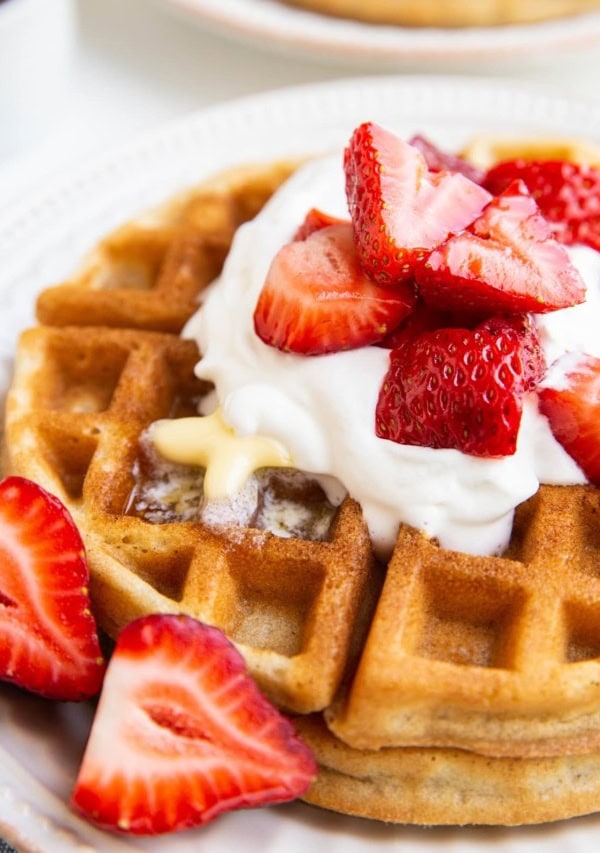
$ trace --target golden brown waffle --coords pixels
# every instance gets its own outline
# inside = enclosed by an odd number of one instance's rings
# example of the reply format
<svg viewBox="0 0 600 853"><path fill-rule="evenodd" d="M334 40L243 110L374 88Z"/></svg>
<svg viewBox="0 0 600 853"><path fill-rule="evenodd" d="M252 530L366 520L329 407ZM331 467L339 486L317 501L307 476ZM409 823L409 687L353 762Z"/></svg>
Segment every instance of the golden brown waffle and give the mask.
<svg viewBox="0 0 600 853"><path fill-rule="evenodd" d="M292 167L282 166L235 171L112 235L93 253L77 279L44 292L39 299L39 316L48 325L25 331L19 343L13 386L7 401L4 469L36 479L65 502L83 531L91 572L91 592L98 622L113 636L129 621L148 612L184 612L222 628L241 650L254 676L267 694L282 707L302 713L323 708L332 701L348 661L353 636L372 583L373 563L368 533L357 504L348 499L338 511L328 542L282 539L252 528L228 527L216 531L203 523L173 519L154 525L128 509L136 487L136 471L143 459L141 438L147 426L158 419L196 414L199 398L210 389L194 377L193 368L199 356L195 344L170 334L139 330L143 320L147 329L164 328L166 303L171 307L167 326L177 332L197 305L198 291L217 274L236 226L256 212ZM79 317L89 328L71 325Z"/></svg>
<svg viewBox="0 0 600 853"><path fill-rule="evenodd" d="M352 749L331 735L318 714L294 718L297 730L319 758L319 774L304 799L314 805L347 814L390 822L427 825L446 825L485 824L513 826L559 820L597 811L600 804L600 753L548 758L491 758L456 749L390 748L374 751Z"/></svg>
<svg viewBox="0 0 600 853"><path fill-rule="evenodd" d="M460 0L385 0L291 0L284 0L290 4L323 14L366 21L372 23L422 27L457 27L488 26L534 22L577 15L598 8L600 4L597 0L477 0L471 3Z"/></svg>
<svg viewBox="0 0 600 853"><path fill-rule="evenodd" d="M145 477L162 479L147 451L146 427L158 419L190 415L210 388L195 378L196 345L176 335L197 305L199 292L218 273L236 227L256 212L294 166L287 164L234 171L121 228L102 242L72 280L43 292L38 303L39 326L21 336L7 407L4 470L35 478L65 502L81 527L90 561L92 601L101 624L113 637L126 622L149 611L186 612L222 628L241 649L255 678L273 701L300 716L297 723L315 750L323 770L307 799L328 808L382 819L423 823L511 823L555 819L600 808L597 772L600 759L600 655L598 555L598 492L590 488L545 488L518 510L509 551L501 557L479 558L444 551L415 531L403 527L383 587L358 504L348 498L336 513L329 534L319 540L277 537L253 525L227 524L218 528L196 516L202 471L180 467L166 472L170 500L157 508L144 490ZM505 757L481 757L466 748Z"/></svg>
<svg viewBox="0 0 600 853"><path fill-rule="evenodd" d="M346 697L325 713L330 727L339 738L360 750L403 745L456 746L490 755L549 756L600 749L600 491L593 487L542 487L535 496L517 509L510 546L504 556L483 558L445 551L413 529L402 528L360 664Z"/></svg>

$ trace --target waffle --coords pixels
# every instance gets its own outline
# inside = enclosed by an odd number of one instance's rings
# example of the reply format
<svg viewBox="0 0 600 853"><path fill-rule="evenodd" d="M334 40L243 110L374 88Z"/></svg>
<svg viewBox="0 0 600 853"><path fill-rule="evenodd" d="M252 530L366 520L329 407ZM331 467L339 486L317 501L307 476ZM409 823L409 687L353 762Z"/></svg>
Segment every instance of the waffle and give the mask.
<svg viewBox="0 0 600 853"><path fill-rule="evenodd" d="M600 747L600 527L600 491L593 487L541 486L536 495L516 509L511 542L503 556L484 558L445 551L417 531L406 527L401 530L358 670L345 696L325 713L330 728L340 739L361 750L404 745L455 746L493 756L544 756L584 753Z"/></svg>
<svg viewBox="0 0 600 853"><path fill-rule="evenodd" d="M252 673L266 694L281 707L302 713L322 709L332 701L350 656L353 631L373 587L374 566L368 533L357 503L348 499L336 512L327 541L267 536L263 530L235 525L215 527L185 518L177 508L153 525L135 505L144 467L144 431L155 420L196 414L199 401L211 388L194 378L193 368L199 357L196 344L175 334L197 306L199 290L217 275L236 227L255 212L293 167L283 164L265 169L235 171L122 228L102 242L74 279L42 292L37 307L42 326L26 331L20 339L12 388L7 400L4 470L34 478L65 502L83 533L91 572L90 589L98 622L113 637L129 621L148 612L184 612L222 628L242 652ZM198 481L202 473L175 466L168 473L171 492Z"/></svg>
<svg viewBox="0 0 600 853"><path fill-rule="evenodd" d="M294 719L297 730L319 758L319 774L305 798L313 805L346 814L394 823L433 825L463 825L470 824L511 826L540 823L587 814L598 810L600 801L600 753L548 758L489 758L475 753L453 749L417 748L391 748L374 751L357 750L349 747L330 733L319 715L308 715Z"/></svg>
<svg viewBox="0 0 600 853"><path fill-rule="evenodd" d="M256 212L296 165L288 163L234 170L129 223L104 239L70 280L42 292L37 305L39 324L21 335L7 405L3 466L8 471L35 479L66 502L83 534L90 564L92 602L100 625L113 638L128 621L150 612L184 612L222 628L242 652L250 670L270 699L291 715L314 750L323 770L305 799L326 808L391 821L419 823L518 823L557 819L600 809L600 678L598 490L588 487L541 487L537 495L517 509L510 547L501 557L474 557L444 550L413 529L402 526L389 567L377 564L359 505L349 497L338 507L330 506L315 483L265 470L255 485L262 501L297 502L310 512L297 529L284 524L286 536L272 534L260 507L244 522L206 518L201 511L203 470L159 461L153 456L147 428L158 419L193 415L212 390L192 372L199 355L194 342L178 336L205 286L218 274L236 228Z"/></svg>
<svg viewBox="0 0 600 853"><path fill-rule="evenodd" d="M457 27L488 26L536 22L582 14L600 7L598 0L481 0L467 3L461 0L373 0L367 3L362 0L284 0L289 3L322 14L365 21L370 23L420 27Z"/></svg>

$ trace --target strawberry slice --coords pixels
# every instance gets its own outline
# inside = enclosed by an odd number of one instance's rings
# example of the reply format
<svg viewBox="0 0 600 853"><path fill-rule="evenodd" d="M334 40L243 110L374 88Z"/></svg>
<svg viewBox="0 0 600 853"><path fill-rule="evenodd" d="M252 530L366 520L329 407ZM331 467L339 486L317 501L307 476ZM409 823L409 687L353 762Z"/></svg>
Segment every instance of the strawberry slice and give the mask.
<svg viewBox="0 0 600 853"><path fill-rule="evenodd" d="M530 161L521 159L499 163L490 169L484 180L484 185L494 194L500 193L515 180L522 180L535 198L542 213L551 222L554 236L564 244L584 243L600 251L600 168L587 165L552 160L546 161Z"/></svg>
<svg viewBox="0 0 600 853"><path fill-rule="evenodd" d="M431 253L417 273L419 293L426 302L438 308L486 313L507 312L525 312L544 313L577 304L585 300L585 285L563 246L553 239L548 225L522 182L516 182L491 202L465 232L452 236L442 245Z"/></svg>
<svg viewBox="0 0 600 853"><path fill-rule="evenodd" d="M514 454L522 410L522 397L530 382L528 356L523 353L524 337L511 325L499 321L496 330L482 327L474 329L447 328L421 334L409 340L401 347L390 352L390 365L381 387L376 409L376 435L398 443L436 448L451 448L477 456L500 456Z"/></svg>
<svg viewBox="0 0 600 853"><path fill-rule="evenodd" d="M288 801L304 793L317 772L311 750L297 738L290 722L268 703L246 671L242 657L221 631L183 615L153 615L133 621L120 634L110 663L71 803L100 827L141 835L176 831L209 822L225 811Z"/></svg>
<svg viewBox="0 0 600 853"><path fill-rule="evenodd" d="M317 208L311 208L307 213L304 220L295 233L293 237L293 241L301 241L306 239L316 231L332 225L345 224L349 220L343 220L326 213Z"/></svg>
<svg viewBox="0 0 600 853"><path fill-rule="evenodd" d="M487 191L460 173L431 172L422 153L378 125L370 122L361 125L354 132L344 154L347 199L361 261L366 273L383 285L396 284L410 278L415 268L430 250L441 243L451 234L462 230L479 215L491 197Z"/></svg>
<svg viewBox="0 0 600 853"><path fill-rule="evenodd" d="M81 700L98 694L106 667L99 646L95 622L91 612L88 591L89 575L81 537L68 512L58 499L33 482L19 477L9 477L0 482L0 678L49 698L60 700Z"/></svg>
<svg viewBox="0 0 600 853"><path fill-rule="evenodd" d="M345 350L371 344L381 339L411 311L415 301L414 288L390 289L377 286L362 271L354 245L352 226L348 223L324 227L314 232L304 240L285 244L276 255L269 270L254 312L255 331L264 342L281 350L307 355L313 355Z"/></svg>
<svg viewBox="0 0 600 853"><path fill-rule="evenodd" d="M430 140L421 134L415 134L408 143L418 149L424 156L430 171L442 171L459 172L478 184L483 184L486 176L486 172L458 155L442 150Z"/></svg>
<svg viewBox="0 0 600 853"><path fill-rule="evenodd" d="M600 486L600 359L586 354L575 356L569 353L553 365L562 374L559 381L548 379L538 391L540 411L548 418L553 434L557 440L577 463L591 483Z"/></svg>

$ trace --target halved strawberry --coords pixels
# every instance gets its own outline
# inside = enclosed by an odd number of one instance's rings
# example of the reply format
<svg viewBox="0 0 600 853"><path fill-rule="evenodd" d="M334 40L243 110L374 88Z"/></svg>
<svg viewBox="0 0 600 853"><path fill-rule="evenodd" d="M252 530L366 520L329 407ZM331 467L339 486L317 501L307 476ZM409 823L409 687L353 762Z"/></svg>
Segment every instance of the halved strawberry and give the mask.
<svg viewBox="0 0 600 853"><path fill-rule="evenodd" d="M525 378L526 362L523 357L522 340L512 327L502 328L500 323L498 330L447 328L418 335L390 353L390 365L381 387L376 409L376 435L399 443L436 448L453 448L469 454L484 456L512 455L515 451L522 410L522 398L528 384Z"/></svg>
<svg viewBox="0 0 600 853"><path fill-rule="evenodd" d="M282 247L272 262L254 312L254 324L257 335L266 343L282 350L307 355L314 355L360 347L380 340L411 311L415 301L414 288L389 289L376 285L363 273L355 250L351 224L347 223L321 228L302 241L295 241Z"/></svg>
<svg viewBox="0 0 600 853"><path fill-rule="evenodd" d="M478 184L482 184L486 176L486 172L462 157L456 154L442 150L426 137L420 134L415 134L408 143L418 149L424 156L430 171L440 171L459 172Z"/></svg>
<svg viewBox="0 0 600 853"><path fill-rule="evenodd" d="M551 223L555 237L565 244L584 243L600 251L600 168L587 165L561 161L530 161L520 159L500 163L490 169L484 180L484 184L493 194L499 194L516 179L522 180L534 197L542 213Z"/></svg>
<svg viewBox="0 0 600 853"><path fill-rule="evenodd" d="M72 805L101 827L136 834L158 834L204 824L228 810L288 801L304 793L317 772L311 751L296 736L292 726L263 696L246 671L242 657L221 631L186 616L152 615L129 624L118 637L72 798Z"/></svg>
<svg viewBox="0 0 600 853"><path fill-rule="evenodd" d="M491 197L487 191L460 173L431 172L422 153L378 125L370 122L361 125L354 132L344 154L347 199L359 253L364 269L373 280L385 285L395 284L411 277L415 267L431 249L440 244L451 234L462 230L477 217Z"/></svg>
<svg viewBox="0 0 600 853"><path fill-rule="evenodd" d="M316 231L328 226L342 224L347 224L349 220L343 220L326 213L318 208L311 208L307 213L303 221L296 231L293 237L293 241L301 241L306 239Z"/></svg>
<svg viewBox="0 0 600 853"><path fill-rule="evenodd" d="M552 238L549 226L522 182L515 182L503 193L492 201L465 232L451 236L445 243L431 253L417 273L419 293L429 305L448 310L463 310L482 313L521 312L544 313L579 303L585 300L585 285L563 246Z"/></svg>
<svg viewBox="0 0 600 853"><path fill-rule="evenodd" d="M100 650L95 622L91 612L88 590L89 576L82 540L68 512L58 499L33 482L19 477L9 477L0 482L0 678L52 699L65 700L81 700L99 693L106 665Z"/></svg>
<svg viewBox="0 0 600 853"><path fill-rule="evenodd" d="M540 411L548 418L553 434L557 440L577 463L591 483L600 486L600 359L586 354L578 355L568 354L553 365L553 370L562 371L563 375L554 385L548 384L538 390ZM551 383L550 377L546 382Z"/></svg>

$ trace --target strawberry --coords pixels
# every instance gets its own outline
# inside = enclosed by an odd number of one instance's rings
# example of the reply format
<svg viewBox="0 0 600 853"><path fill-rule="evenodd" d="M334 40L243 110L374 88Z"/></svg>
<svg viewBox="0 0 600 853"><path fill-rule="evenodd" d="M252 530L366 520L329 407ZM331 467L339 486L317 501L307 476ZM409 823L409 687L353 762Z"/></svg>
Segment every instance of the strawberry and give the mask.
<svg viewBox="0 0 600 853"><path fill-rule="evenodd" d="M523 357L523 337L508 323L505 327L500 320L496 331L481 327L474 329L446 328L418 335L390 353L390 365L381 387L376 409L376 432L378 436L403 444L440 448L453 448L469 454L484 456L512 455L515 451L522 408L522 395L530 383L526 375L528 359Z"/></svg>
<svg viewBox="0 0 600 853"><path fill-rule="evenodd" d="M348 223L324 227L314 232L304 240L290 243L281 248L271 264L254 312L255 331L264 342L281 350L310 355L340 351L373 343L381 339L411 311L415 300L413 288L395 289L383 288L373 283L362 271L354 245L352 226Z"/></svg>
<svg viewBox="0 0 600 853"><path fill-rule="evenodd" d="M409 144L418 149L424 156L430 171L441 171L458 172L464 175L477 184L482 184L486 176L486 172L458 155L447 152L439 148L423 135L417 134L409 140Z"/></svg>
<svg viewBox="0 0 600 853"><path fill-rule="evenodd" d="M510 312L518 313L529 312L544 313L576 304L585 300L585 286L564 248L552 238L549 226L522 182L516 182L491 202L465 232L449 237L445 243L433 251L418 271L417 277L419 293L426 302L437 308L485 313Z"/></svg>
<svg viewBox="0 0 600 853"><path fill-rule="evenodd" d="M346 193L358 250L364 269L374 280L384 285L397 284L411 278L414 269L428 252L447 238L449 234L462 230L479 215L484 206L491 198L488 192L462 174L430 171L421 152L374 123L364 123L355 130L344 154Z"/></svg>
<svg viewBox="0 0 600 853"><path fill-rule="evenodd" d="M73 806L103 828L138 834L158 834L204 824L228 810L288 801L304 793L317 772L311 751L297 738L290 722L268 703L246 671L242 657L221 631L183 615L150 615L130 623L118 636L72 798Z"/></svg>
<svg viewBox="0 0 600 853"><path fill-rule="evenodd" d="M524 391L534 390L544 377L547 367L543 350L541 345L534 315L527 314L519 315L497 316L489 318L480 324L480 329L489 331L495 335L501 334L510 339L514 339L518 344L521 350L523 386Z"/></svg>
<svg viewBox="0 0 600 853"><path fill-rule="evenodd" d="M543 215L551 222L554 236L565 244L584 243L600 251L600 168L560 161L529 161L520 159L500 163L489 169L483 183L493 194L499 194L515 179L522 180L534 197Z"/></svg>
<svg viewBox="0 0 600 853"><path fill-rule="evenodd" d="M105 666L99 645L95 622L91 612L88 591L89 575L81 537L68 512L58 499L33 482L19 477L9 477L0 482L0 677L30 691L58 700L79 700L96 695L101 687Z"/></svg>
<svg viewBox="0 0 600 853"><path fill-rule="evenodd" d="M560 381L553 385L545 383L538 391L540 411L548 418L554 436L580 467L589 481L596 485L600 485L600 359L586 354L574 355L569 353L557 362L556 367L564 373Z"/></svg>
<svg viewBox="0 0 600 853"><path fill-rule="evenodd" d="M348 220L343 220L326 213L317 208L311 208L307 213L302 223L296 231L293 237L293 241L300 241L304 240L316 231L331 225L344 224Z"/></svg>

